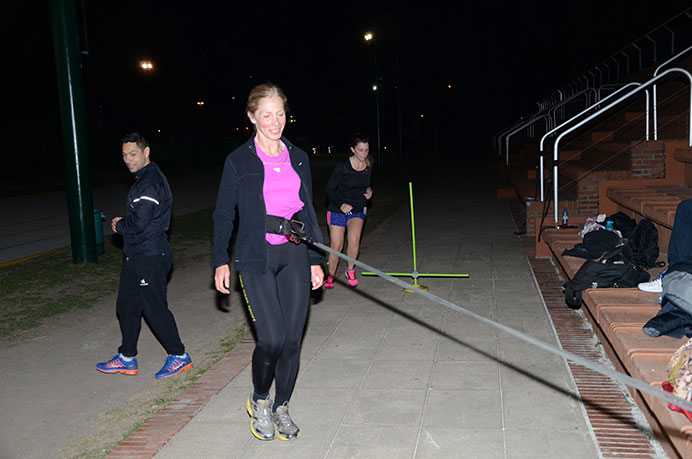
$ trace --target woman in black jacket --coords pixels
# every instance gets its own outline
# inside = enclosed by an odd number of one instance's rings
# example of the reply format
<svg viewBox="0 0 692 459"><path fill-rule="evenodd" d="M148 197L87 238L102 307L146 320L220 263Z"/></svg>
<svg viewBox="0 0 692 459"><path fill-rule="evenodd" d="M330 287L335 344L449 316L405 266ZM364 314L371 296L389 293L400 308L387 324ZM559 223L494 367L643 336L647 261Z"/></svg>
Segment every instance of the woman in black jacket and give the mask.
<svg viewBox="0 0 692 459"><path fill-rule="evenodd" d="M321 242L321 235L312 203L312 185L308 155L281 136L286 122L287 100L280 88L271 84L262 84L252 90L248 98L247 115L255 127L255 135L226 158L214 215L214 245L213 262L216 290L229 294L230 274L228 249L237 207L238 211L238 231L234 260L257 339L252 362L253 390L247 402L247 410L251 418L251 432L259 440L272 440L277 436L284 441L298 438L301 432L288 414L288 403L297 377L302 336L307 319L311 291L321 287L324 277L321 265L323 255L305 243L296 243L287 236L272 232L271 222L278 217L304 222L304 231L315 241ZM268 395L273 379L276 387L274 402Z"/></svg>
<svg viewBox="0 0 692 459"><path fill-rule="evenodd" d="M361 134L356 134L351 141L350 148L352 154L348 159L337 164L329 180L326 190L328 199L327 220L330 238L330 248L340 252L343 248L345 233L348 232L347 256L357 260L359 252L361 235L367 212L367 201L372 197L373 191L370 186L371 172L371 166L369 158L369 139ZM333 288L335 276L339 260L337 256L330 253L328 257L328 276L324 283L325 288ZM349 262L345 274L349 287L355 288L358 284L353 264Z"/></svg>

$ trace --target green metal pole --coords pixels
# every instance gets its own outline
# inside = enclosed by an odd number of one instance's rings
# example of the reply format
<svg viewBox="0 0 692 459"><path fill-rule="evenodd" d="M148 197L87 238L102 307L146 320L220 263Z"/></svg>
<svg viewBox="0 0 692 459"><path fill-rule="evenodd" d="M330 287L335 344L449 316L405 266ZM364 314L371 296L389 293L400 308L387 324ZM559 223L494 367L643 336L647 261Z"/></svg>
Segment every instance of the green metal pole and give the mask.
<svg viewBox="0 0 692 459"><path fill-rule="evenodd" d="M74 263L97 262L93 213L92 191L89 172L84 103L78 33L74 0L50 0L55 51L63 128L63 138L67 177L68 206L73 259Z"/></svg>

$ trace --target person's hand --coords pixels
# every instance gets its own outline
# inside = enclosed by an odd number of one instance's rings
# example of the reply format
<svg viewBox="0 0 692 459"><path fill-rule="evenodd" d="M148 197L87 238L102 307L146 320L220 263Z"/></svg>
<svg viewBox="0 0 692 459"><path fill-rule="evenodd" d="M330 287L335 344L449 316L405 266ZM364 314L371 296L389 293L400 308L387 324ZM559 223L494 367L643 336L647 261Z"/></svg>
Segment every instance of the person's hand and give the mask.
<svg viewBox="0 0 692 459"><path fill-rule="evenodd" d="M215 286L218 291L225 294L230 294L230 269L228 264L216 267L214 281L215 279Z"/></svg>
<svg viewBox="0 0 692 459"><path fill-rule="evenodd" d="M370 187L368 187L363 195L366 199L367 200L371 199L373 192L372 188Z"/></svg>
<svg viewBox="0 0 692 459"><path fill-rule="evenodd" d="M123 217L116 217L112 219L111 226L113 232L116 233L117 233L117 222L123 219Z"/></svg>
<svg viewBox="0 0 692 459"><path fill-rule="evenodd" d="M323 285L324 279L324 273L320 265L311 265L311 276L312 290L318 289Z"/></svg>
<svg viewBox="0 0 692 459"><path fill-rule="evenodd" d="M353 208L353 206L349 204L344 203L340 206L340 210L345 214L350 214Z"/></svg>

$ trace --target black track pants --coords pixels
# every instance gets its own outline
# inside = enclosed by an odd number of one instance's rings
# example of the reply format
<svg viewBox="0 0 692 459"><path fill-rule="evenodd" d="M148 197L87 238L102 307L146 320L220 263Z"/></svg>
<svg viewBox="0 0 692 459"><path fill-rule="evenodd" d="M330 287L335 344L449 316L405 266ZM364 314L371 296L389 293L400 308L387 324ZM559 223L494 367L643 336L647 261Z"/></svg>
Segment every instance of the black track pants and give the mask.
<svg viewBox="0 0 692 459"><path fill-rule="evenodd" d="M280 404L289 400L294 387L299 365L301 341L308 314L311 285L311 276L307 248L304 242L298 245L290 242L280 245L267 244L268 256L268 271L262 274L246 272L241 273L241 283L257 338L257 343L253 354L252 369L254 389L257 394L268 394L273 377L276 381L276 390L275 401Z"/></svg>
<svg viewBox="0 0 692 459"><path fill-rule="evenodd" d="M180 339L175 319L167 304L167 275L171 268L173 259L171 252L156 256L139 256L126 258L122 268L117 303L117 315L119 320L122 337L122 344L117 351L128 357L133 357L137 355L137 344L141 328L141 319L143 315L153 333L165 349L168 354L181 355L186 351Z"/></svg>

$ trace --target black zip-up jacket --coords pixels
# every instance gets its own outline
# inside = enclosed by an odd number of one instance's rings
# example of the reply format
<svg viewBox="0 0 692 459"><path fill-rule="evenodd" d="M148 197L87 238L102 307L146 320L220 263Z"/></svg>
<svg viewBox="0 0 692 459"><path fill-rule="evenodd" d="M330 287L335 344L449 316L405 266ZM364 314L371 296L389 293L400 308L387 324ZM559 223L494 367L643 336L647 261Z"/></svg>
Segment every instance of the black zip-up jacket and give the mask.
<svg viewBox="0 0 692 459"><path fill-rule="evenodd" d="M136 180L128 192L126 214L116 225L117 232L123 236L124 244L123 248L124 254L128 257L148 255L159 255L163 253L171 253L172 250L167 238L167 232L170 226L172 202L172 194L166 178L156 163L152 162L135 173Z"/></svg>
<svg viewBox="0 0 692 459"><path fill-rule="evenodd" d="M228 248L233 228L237 205L239 218L234 265L238 272L266 273L268 264L265 240L266 210L263 193L264 175L264 165L256 153L254 136L227 156L219 189L214 213L213 252L212 266L216 268L229 263ZM303 208L297 215L297 219L304 222L307 234L317 243L323 240L312 203L312 182L308 155L304 151L282 138L282 142L287 146L292 166L300 178L301 182L299 197L304 204ZM310 264L320 265L324 258L320 250L309 245Z"/></svg>

